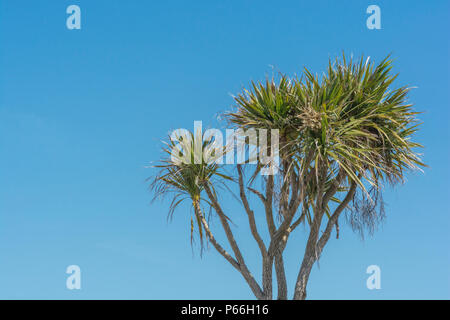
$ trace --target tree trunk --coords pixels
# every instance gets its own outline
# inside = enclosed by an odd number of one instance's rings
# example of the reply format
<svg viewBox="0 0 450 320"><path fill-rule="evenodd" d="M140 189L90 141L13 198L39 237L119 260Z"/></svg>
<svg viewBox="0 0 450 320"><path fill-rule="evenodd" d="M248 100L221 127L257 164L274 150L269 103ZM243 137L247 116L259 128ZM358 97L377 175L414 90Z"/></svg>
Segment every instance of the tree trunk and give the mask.
<svg viewBox="0 0 450 320"><path fill-rule="evenodd" d="M306 289L310 273L314 264L315 260L316 259L312 256L307 257L305 256L298 276L293 299L296 300L305 300L307 295Z"/></svg>
<svg viewBox="0 0 450 320"><path fill-rule="evenodd" d="M306 288L310 273L314 264L318 257L317 252L317 244L319 233L321 223L324 212L321 208L320 204L316 208L314 218L312 222L311 228L306 247L304 256L299 273L297 279L295 287L294 295L293 300L302 300L306 299ZM319 198L318 204L321 203L321 198Z"/></svg>
<svg viewBox="0 0 450 320"><path fill-rule="evenodd" d="M277 298L279 300L287 300L287 284L285 272L284 263L282 253L280 253L275 256L275 268L277 279L277 291L278 289Z"/></svg>
<svg viewBox="0 0 450 320"><path fill-rule="evenodd" d="M264 300L272 300L273 298L272 288L273 284L272 285L273 262L273 258L270 258L266 255L267 256L263 258L263 264L262 268L263 276L262 282L263 280L263 286Z"/></svg>

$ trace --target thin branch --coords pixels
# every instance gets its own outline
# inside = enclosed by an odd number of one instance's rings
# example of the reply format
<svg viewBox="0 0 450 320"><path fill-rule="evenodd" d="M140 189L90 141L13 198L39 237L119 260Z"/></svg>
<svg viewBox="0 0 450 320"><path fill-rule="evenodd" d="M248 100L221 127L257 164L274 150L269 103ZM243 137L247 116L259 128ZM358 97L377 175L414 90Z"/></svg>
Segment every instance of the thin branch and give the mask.
<svg viewBox="0 0 450 320"><path fill-rule="evenodd" d="M264 295L266 299L272 299L272 265L273 263L271 259L269 259L267 252L266 247L257 229L254 213L251 209L245 192L244 185L244 181L243 177L242 166L238 163L237 168L239 177L238 181L239 185L240 193L241 200L247 214L251 231L252 234L259 247L261 254L263 262L262 277L262 282Z"/></svg>
<svg viewBox="0 0 450 320"><path fill-rule="evenodd" d="M218 215L228 240L233 251L239 264L240 268L239 270L255 295L259 299L264 299L264 293L259 285L250 272L245 262L241 252L234 237L230 227L228 223L227 218L218 202L216 198L213 194L208 184L204 183L204 188L211 202L211 203Z"/></svg>
<svg viewBox="0 0 450 320"><path fill-rule="evenodd" d="M296 211L305 198L306 192L307 180L308 182L310 177L314 172L314 170L308 171L309 165L313 158L313 152L309 152L307 156L302 165L301 170L298 176L298 181L297 182L299 186L298 188L299 192L297 197L293 197L289 205L289 213L285 220L281 224L276 232L273 236L268 250L269 256L273 256L278 249L279 243L288 233L289 228Z"/></svg>
<svg viewBox="0 0 450 320"><path fill-rule="evenodd" d="M330 237L333 226L337 223L339 216L343 210L347 207L348 204L353 198L356 191L356 182L353 181L351 185L350 189L344 199L335 210L333 214L330 218L328 222L325 230L323 234L319 240L317 244L318 255L320 255L325 245L329 239Z"/></svg>
<svg viewBox="0 0 450 320"><path fill-rule="evenodd" d="M247 189L259 197L264 206L265 210L266 220L271 237L276 230L274 221L273 216L272 202L273 196L273 187L274 189L273 180L273 176L269 176L267 181L266 184L266 194L268 197L267 199L262 193L257 190L250 187L247 187Z"/></svg>
<svg viewBox="0 0 450 320"><path fill-rule="evenodd" d="M261 193L257 190L250 187L247 187L248 190L252 192L259 197L262 202L265 203L266 201L266 199L262 193Z"/></svg>
<svg viewBox="0 0 450 320"><path fill-rule="evenodd" d="M249 205L247 197L245 192L243 178L242 167L238 163L237 168L239 179L240 197L243 204L246 212L248 216L251 232L260 249L262 256L264 257L267 253L266 247L257 229L254 213L251 209Z"/></svg>
<svg viewBox="0 0 450 320"><path fill-rule="evenodd" d="M240 266L238 262L219 244L213 235L205 218L201 212L200 205L196 202L194 202L194 209L195 213L202 223L203 226L210 241L218 252L228 261L229 261L232 266L238 270L240 270Z"/></svg>
<svg viewBox="0 0 450 320"><path fill-rule="evenodd" d="M303 222L306 216L306 207L304 207L302 211L302 213L298 219L289 227L289 233L290 233L295 230L295 228Z"/></svg>

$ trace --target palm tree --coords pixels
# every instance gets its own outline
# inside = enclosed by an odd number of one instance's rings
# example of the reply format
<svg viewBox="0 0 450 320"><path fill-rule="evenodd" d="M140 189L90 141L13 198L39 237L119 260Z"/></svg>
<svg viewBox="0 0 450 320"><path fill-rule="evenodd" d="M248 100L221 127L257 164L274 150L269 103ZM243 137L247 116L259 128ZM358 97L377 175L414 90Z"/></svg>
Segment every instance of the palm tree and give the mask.
<svg viewBox="0 0 450 320"><path fill-rule="evenodd" d="M302 262L294 288L293 299L306 299L306 288L312 267L319 258L334 229L339 237L339 218L346 209L350 223L354 230L362 233L366 229L372 232L384 214L382 192L384 183L394 184L404 182L405 172L425 166L414 149L422 146L410 140L419 125L411 105L407 101L408 87L390 88L397 75L391 75L392 61L389 56L376 65L368 59L361 58L357 63L344 57L330 62L326 71L320 78L305 68L302 78L290 78L284 75L277 81L273 78L262 83L252 83L251 88L235 96L236 109L225 114L233 128L244 130L255 129L277 129L280 133L280 173L276 178L272 175L265 177L258 176L262 166L235 164L235 175L231 176L222 173L223 165L215 163L194 163L192 158L190 162L181 164L167 159L160 167L161 173L154 178L153 186L157 196L175 192L170 209L171 214L182 199L189 198L192 202L201 241L204 234L222 256L241 273L257 299L273 299L272 268L275 267L278 299L287 299L288 293L283 256L290 234L301 224L307 224L309 233ZM250 225L251 234L258 245L262 260L262 274L261 285L255 280L249 270L229 224L230 218L225 214L216 191L218 183L235 184ZM213 210L219 218L234 256L227 252L214 237L201 208L202 203ZM270 237L264 240L257 229L256 216L250 205L249 192L262 201L264 208L262 215L266 222ZM257 179L262 182L262 188L255 188ZM169 155L174 146L173 142L169 142ZM204 148L212 141L205 141ZM245 174L251 169L250 175Z"/></svg>

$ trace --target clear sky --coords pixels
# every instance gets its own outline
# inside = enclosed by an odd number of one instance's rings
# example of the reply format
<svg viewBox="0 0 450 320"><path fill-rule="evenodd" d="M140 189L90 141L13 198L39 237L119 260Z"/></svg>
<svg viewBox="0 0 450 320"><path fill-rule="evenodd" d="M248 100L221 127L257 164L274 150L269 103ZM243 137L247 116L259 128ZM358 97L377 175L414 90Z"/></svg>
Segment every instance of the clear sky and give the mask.
<svg viewBox="0 0 450 320"><path fill-rule="evenodd" d="M314 299L387 299L450 298L449 207L449 1L319 1L234 1L42 0L38 1L4 0L0 2L0 298L45 299L253 299L252 294L239 274L211 248L200 258L197 247L190 249L189 206L180 207L170 224L166 219L169 201L152 203L146 179L156 172L145 167L160 157L161 140L174 128L193 129L193 120L202 120L207 126L216 126L216 114L230 108L233 102L231 96L252 80L264 79L274 69L294 76L306 66L316 72L323 71L328 61L342 52L368 55L378 61L391 52L396 61L394 71L400 73L397 84L416 86L410 97L424 124L415 138L425 146L423 160L431 166L423 173L409 173L407 184L385 193L387 219L375 235L362 241L347 227L342 226L340 240L331 239L320 261L320 268L314 268L308 288L308 297ZM303 230L288 245L286 259L290 297L304 247ZM246 224L236 230L254 273L259 275L259 259ZM67 30L66 25L66 8L73 3L81 7L82 30ZM70 265L81 266L82 290L67 290L65 269ZM366 268L373 263L381 267L381 290L368 290ZM381 8L381 30L368 30L366 8L375 3ZM230 202L227 209L238 217L244 214L241 207Z"/></svg>

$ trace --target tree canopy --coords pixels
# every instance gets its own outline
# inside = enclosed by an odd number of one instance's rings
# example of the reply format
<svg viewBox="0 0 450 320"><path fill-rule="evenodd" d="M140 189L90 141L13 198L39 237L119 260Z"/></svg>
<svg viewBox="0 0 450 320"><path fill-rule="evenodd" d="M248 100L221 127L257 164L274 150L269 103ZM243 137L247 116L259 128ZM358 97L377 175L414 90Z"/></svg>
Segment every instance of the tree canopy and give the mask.
<svg viewBox="0 0 450 320"><path fill-rule="evenodd" d="M195 160L193 155L183 161L175 161L171 155L183 157L183 150L194 149L196 140L200 139L202 150L213 147L217 150L217 141L205 138L195 133L188 133L166 142L165 157L157 167L161 170L153 179L152 186L156 197L172 194L169 214L185 199L192 203L191 239L196 228L201 242L210 241L218 252L240 272L258 299L273 299L272 268L275 267L278 299L287 299L287 288L283 255L289 236L299 224L308 224L308 239L293 295L293 299L305 299L307 282L313 265L319 258L334 229L339 232L339 217L347 209L349 222L355 231L361 232L365 229L373 231L377 223L385 215L382 194L385 183L393 185L404 182L406 172L424 167L415 149L422 146L411 139L418 128L417 114L407 99L409 87L391 88L397 76L392 73L392 61L389 56L377 64L363 57L356 62L344 56L340 59L330 60L326 71L319 76L305 68L300 77L290 77L284 74L259 82L255 82L234 97L235 107L224 115L230 127L245 132L254 129L279 130L279 169L276 175L258 175L267 164L259 162L255 165L239 163L232 166L217 161ZM261 251L262 263L262 277L260 285L248 269L240 248L235 239L230 222L232 218L226 214L216 190L219 185L236 186L244 211L248 218L251 233ZM212 211L211 217L218 217L225 232L231 253L215 236L209 225L205 208ZM255 223L258 218L265 219L270 237L264 240ZM263 203L264 212L255 213L251 207L250 195ZM227 144L220 151L224 154L230 150ZM262 186L258 188L257 180L262 180ZM270 146L267 152L274 152Z"/></svg>

